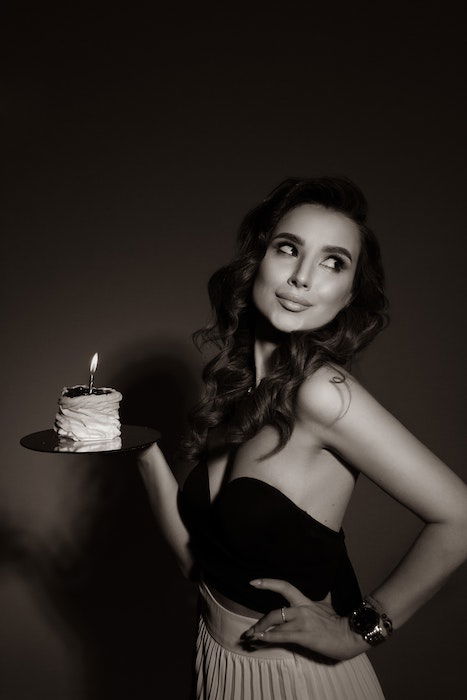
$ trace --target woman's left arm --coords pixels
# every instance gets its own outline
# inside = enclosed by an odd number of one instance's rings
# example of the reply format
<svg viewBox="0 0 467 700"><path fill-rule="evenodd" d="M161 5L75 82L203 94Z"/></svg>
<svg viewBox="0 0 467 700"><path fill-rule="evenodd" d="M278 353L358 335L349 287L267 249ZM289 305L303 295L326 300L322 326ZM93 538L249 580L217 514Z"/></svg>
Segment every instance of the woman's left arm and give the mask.
<svg viewBox="0 0 467 700"><path fill-rule="evenodd" d="M315 380L302 385L299 395L299 408L302 418L311 422L320 435L323 445L336 452L399 502L421 518L426 524L413 545L391 574L372 594L386 611L396 629L406 621L441 587L448 577L467 558L467 485L349 375L344 383L335 383L331 380L334 375L329 368L322 368Z"/></svg>
<svg viewBox="0 0 467 700"><path fill-rule="evenodd" d="M392 621L394 630L400 627L428 600L438 591L448 578L467 558L467 487L463 481L384 408L349 374L345 382L334 383L335 372L323 367L301 385L297 400L298 419L320 437L323 447L338 454L426 523L412 546L386 580L371 593ZM322 615L321 604L308 601L308 623L301 623L303 639L310 640L309 647L340 658L347 658L368 649L369 645L356 633L348 634L348 628L329 618L325 620L319 636L312 633ZM303 595L289 583L268 579L261 584L265 587L280 592L291 600L293 605L305 605ZM268 623L277 624L278 614L271 613L254 626L263 631ZM281 640L280 624L275 631L265 633L264 640ZM296 633L290 631L288 641L295 641ZM322 648L318 648L325 637L329 637ZM342 636L341 641L335 640L335 635ZM331 652L335 641L336 653Z"/></svg>

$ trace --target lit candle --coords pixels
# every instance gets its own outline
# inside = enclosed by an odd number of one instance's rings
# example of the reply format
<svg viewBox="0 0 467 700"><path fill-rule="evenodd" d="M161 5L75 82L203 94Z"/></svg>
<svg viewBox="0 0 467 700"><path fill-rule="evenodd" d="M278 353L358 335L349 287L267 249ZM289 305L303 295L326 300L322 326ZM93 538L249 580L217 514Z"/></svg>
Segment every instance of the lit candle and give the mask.
<svg viewBox="0 0 467 700"><path fill-rule="evenodd" d="M93 389L94 374L96 370L98 363L98 353L96 352L93 356L90 363L90 368L89 389L89 394L91 394Z"/></svg>

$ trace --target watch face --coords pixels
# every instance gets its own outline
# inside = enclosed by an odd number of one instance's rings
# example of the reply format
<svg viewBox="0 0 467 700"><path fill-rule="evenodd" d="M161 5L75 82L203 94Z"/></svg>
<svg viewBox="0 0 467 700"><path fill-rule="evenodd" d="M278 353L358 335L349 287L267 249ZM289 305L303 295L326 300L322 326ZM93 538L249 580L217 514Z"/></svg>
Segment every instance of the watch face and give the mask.
<svg viewBox="0 0 467 700"><path fill-rule="evenodd" d="M357 632L359 634L364 634L374 629L375 626L379 623L380 617L378 613L373 609L369 607L361 607L353 613L350 619L350 625L353 631Z"/></svg>

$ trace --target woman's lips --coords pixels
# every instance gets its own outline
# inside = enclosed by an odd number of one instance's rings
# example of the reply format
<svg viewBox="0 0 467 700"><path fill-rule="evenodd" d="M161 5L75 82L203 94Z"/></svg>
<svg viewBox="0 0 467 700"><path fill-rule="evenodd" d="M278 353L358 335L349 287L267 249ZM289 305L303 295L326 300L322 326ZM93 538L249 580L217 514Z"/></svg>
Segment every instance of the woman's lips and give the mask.
<svg viewBox="0 0 467 700"><path fill-rule="evenodd" d="M310 304L304 304L276 295L278 300L282 307L290 311L297 312L302 311L309 308Z"/></svg>

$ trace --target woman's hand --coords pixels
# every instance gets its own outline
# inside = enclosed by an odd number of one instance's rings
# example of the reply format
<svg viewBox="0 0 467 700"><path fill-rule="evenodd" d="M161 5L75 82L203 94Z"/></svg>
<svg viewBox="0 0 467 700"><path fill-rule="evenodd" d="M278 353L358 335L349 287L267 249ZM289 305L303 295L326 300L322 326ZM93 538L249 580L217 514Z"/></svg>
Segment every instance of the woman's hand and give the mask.
<svg viewBox="0 0 467 700"><path fill-rule="evenodd" d="M256 580L250 584L262 589L268 589L279 593L290 602L290 607L285 607L286 622L283 621L280 609L269 612L241 636L250 643L294 643L320 654L335 659L342 660L351 658L370 649L370 645L365 642L361 636L351 631L348 622L348 618L337 615L332 607L330 592L323 601L316 602L309 599L294 586L286 581L266 578ZM271 626L275 627L267 631Z"/></svg>

